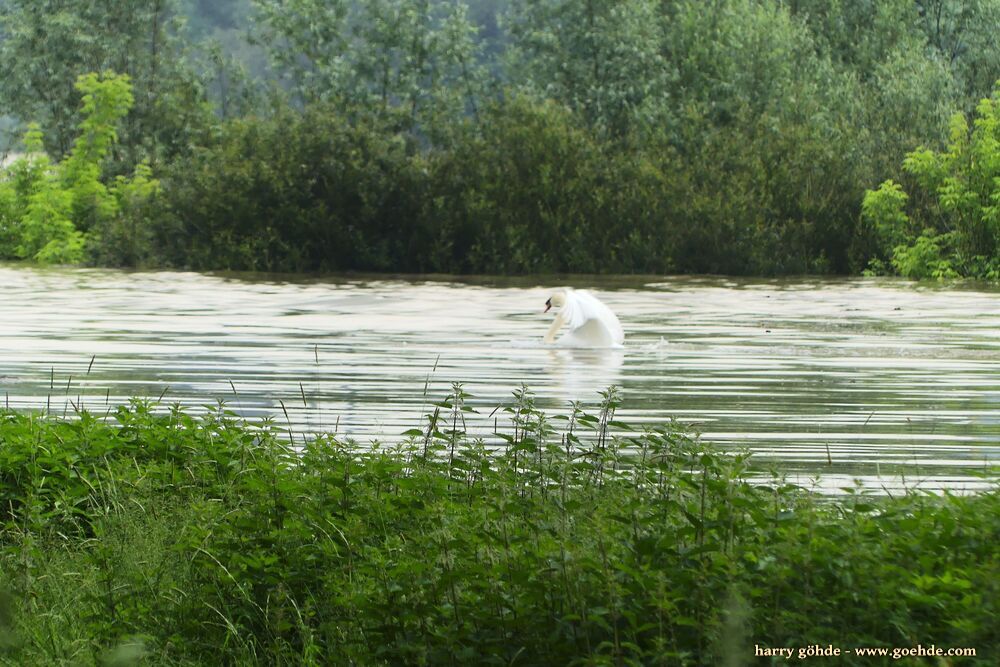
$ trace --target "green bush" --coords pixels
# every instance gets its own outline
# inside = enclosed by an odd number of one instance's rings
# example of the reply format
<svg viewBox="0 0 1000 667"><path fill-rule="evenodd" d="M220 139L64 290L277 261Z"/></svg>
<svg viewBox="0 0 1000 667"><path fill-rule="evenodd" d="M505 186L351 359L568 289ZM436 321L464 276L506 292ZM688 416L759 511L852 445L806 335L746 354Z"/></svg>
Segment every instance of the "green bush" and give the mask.
<svg viewBox="0 0 1000 667"><path fill-rule="evenodd" d="M284 109L271 118L251 118L224 123L217 137L167 169L161 196L152 205L153 244L166 264L193 268L280 271L326 271L349 270L469 273L660 273L675 272L792 273L845 271L859 192L845 156L823 145L815 125L793 124L781 131L764 129L779 119L755 120L748 109L737 127L715 133L691 152L680 151L664 134L641 144L607 140L587 129L580 117L559 104L514 94L478 110L477 120L449 128L448 141L429 147L419 137L395 133L383 123L314 106L301 113ZM747 126L759 122L757 142L740 143ZM691 119L691 132L700 133L703 120Z"/></svg>
<svg viewBox="0 0 1000 667"><path fill-rule="evenodd" d="M903 277L920 279L929 278L941 279L946 278L955 278L959 275L952 267L951 261L945 258L946 249L954 238L954 234L940 235L935 235L933 230L925 230L912 245L897 245L893 251L892 264L897 273Z"/></svg>
<svg viewBox="0 0 1000 667"><path fill-rule="evenodd" d="M226 124L217 140L169 169L155 219L158 245L166 262L181 266L282 271L340 270L481 272L667 270L671 258L655 219L662 177L651 163L608 151L575 124L572 115L554 104L537 104L521 99L484 110L481 133L470 127L452 129L449 145L424 151L408 136L394 134L375 121L349 120L327 109L312 108L301 114L286 110L269 119L247 119Z"/></svg>
<svg viewBox="0 0 1000 667"><path fill-rule="evenodd" d="M24 141L27 154L0 173L0 251L4 257L14 257L46 263L80 263L87 257L107 259L110 242L115 244L115 257L135 255L137 250L106 232L111 228L135 228L141 204L150 198L158 186L147 164L140 164L131 179L119 176L110 190L101 179L102 168L117 138L116 126L129 110L133 100L128 76L109 73L99 76L93 73L79 77L75 86L82 95L83 119L79 128L80 132L69 155L61 163L52 163L43 151L42 136L37 126L30 126ZM134 241L138 234L133 234L127 240Z"/></svg>
<svg viewBox="0 0 1000 667"><path fill-rule="evenodd" d="M579 118L558 104L517 97L484 110L480 133L468 133L458 145L432 153L429 207L424 225L435 237L434 248L448 250L435 269L456 272L522 273L539 272L667 272L673 268L673 251L665 213L674 206L664 198L665 177L653 161L642 153L625 151L597 139L580 125Z"/></svg>
<svg viewBox="0 0 1000 667"><path fill-rule="evenodd" d="M963 114L957 114L951 119L949 143L943 153L921 148L908 154L903 164L917 196L915 203L897 184L887 180L877 191L867 191L862 215L870 229L874 227L882 258L891 253L892 265L899 275L919 278L969 276L996 280L1000 260L1000 83L992 97L980 101L971 131Z"/></svg>
<svg viewBox="0 0 1000 667"><path fill-rule="evenodd" d="M355 124L334 113L313 108L302 115L286 109L267 119L247 118L226 123L213 142L170 166L163 175L163 194L153 215L155 245L162 261L174 265L205 269L233 269L275 271L358 269L384 270L405 268L394 263L411 255L410 245L414 240L414 217L419 215L423 162L402 136L389 133L383 127Z"/></svg>
<svg viewBox="0 0 1000 667"><path fill-rule="evenodd" d="M221 408L199 417L138 402L114 412L111 421L83 412L72 420L14 413L0 415L0 575L7 590L0 613L0 660L14 664L93 663L123 656L163 664L716 664L751 662L754 645L913 646L975 647L978 657L963 664L990 664L999 647L995 631L1000 575L995 537L1000 529L1000 494L996 489L973 496L909 494L892 498L865 495L852 488L844 500L826 501L780 480L749 482L748 456L717 452L675 425L640 433L617 421L618 394L608 392L598 412L549 417L537 410L529 393L519 390L501 413L497 447L467 436L463 425L474 413L460 385L401 445L369 448L324 435L293 447L273 423L247 424ZM847 656L846 664L870 664L870 658Z"/></svg>

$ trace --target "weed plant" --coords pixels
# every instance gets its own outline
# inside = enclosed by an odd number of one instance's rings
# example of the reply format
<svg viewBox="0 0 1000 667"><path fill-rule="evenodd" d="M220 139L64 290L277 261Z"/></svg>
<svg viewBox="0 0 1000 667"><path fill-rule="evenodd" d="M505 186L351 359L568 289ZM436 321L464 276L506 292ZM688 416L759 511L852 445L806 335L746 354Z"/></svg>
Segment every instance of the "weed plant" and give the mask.
<svg viewBox="0 0 1000 667"><path fill-rule="evenodd" d="M964 664L994 664L998 651L1000 494L872 496L856 493L832 502L777 479L769 485L747 481L749 455L718 452L676 424L639 432L614 419L620 395L609 389L595 414L575 405L567 416L547 417L524 388L487 420L497 431L487 440L471 436L465 420L474 412L460 384L402 444L369 448L326 434L294 446L271 420L250 424L220 405L200 417L137 400L103 417L81 410L74 419L12 412L0 413L0 664L326 665L469 664L524 665L737 665L754 663L754 646L912 646L975 647L978 655Z"/></svg>

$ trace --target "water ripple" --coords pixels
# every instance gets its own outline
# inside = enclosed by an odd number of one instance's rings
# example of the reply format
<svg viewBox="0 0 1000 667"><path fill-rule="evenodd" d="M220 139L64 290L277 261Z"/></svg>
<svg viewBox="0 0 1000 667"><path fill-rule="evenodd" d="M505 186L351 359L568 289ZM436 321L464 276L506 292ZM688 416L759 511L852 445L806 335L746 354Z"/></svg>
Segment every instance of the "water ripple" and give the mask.
<svg viewBox="0 0 1000 667"><path fill-rule="evenodd" d="M550 320L539 312L555 281L537 279L398 279L355 277L301 280L185 273L49 269L0 266L6 296L0 330L0 379L8 406L72 411L71 401L97 410L138 394L196 408L222 399L249 416L284 417L278 403L284 403L297 433L335 428L360 442L389 438L419 424L430 403L447 393L450 381L464 381L475 406L486 416L523 382L534 388L543 407L566 411L571 401L595 402L599 389L619 383L627 397L622 419L652 426L675 418L696 424L706 438L729 447L752 449L760 467L775 466L804 480L820 474L825 489L858 479L871 486L895 489L907 480L931 488L980 488L1000 453L1000 291L986 287L921 285L895 280L742 280L715 278L576 278L573 286L593 288L617 312L627 332L626 349L604 353L546 348L539 342ZM495 423L485 417L469 422L473 432L489 440Z"/></svg>

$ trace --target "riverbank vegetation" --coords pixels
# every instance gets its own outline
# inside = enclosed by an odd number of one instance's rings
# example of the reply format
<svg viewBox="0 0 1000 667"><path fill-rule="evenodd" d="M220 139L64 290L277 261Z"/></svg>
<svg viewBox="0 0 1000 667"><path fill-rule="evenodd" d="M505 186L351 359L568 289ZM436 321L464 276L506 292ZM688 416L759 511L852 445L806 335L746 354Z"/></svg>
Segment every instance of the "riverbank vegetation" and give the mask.
<svg viewBox="0 0 1000 667"><path fill-rule="evenodd" d="M1000 231L997 215L1000 131L995 119L1000 75L1000 0L897 0L876 3L752 0L666 2L451 0L225 0L139 0L120 12L119 3L63 1L56 11L33 1L0 2L0 113L38 126L18 148L37 156L42 146L54 165L70 158L87 112L75 83L81 75L111 71L129 75L132 101L114 126L117 141L100 157L98 182L110 192L119 177L138 178L129 201L99 224L50 202L61 222L40 247L22 240L30 203L16 187L25 166L7 169L0 183L0 252L3 256L112 265L283 271L541 272L894 273L912 277L999 277ZM49 240L73 250L39 254Z"/></svg>
<svg viewBox="0 0 1000 667"><path fill-rule="evenodd" d="M677 425L639 433L614 419L619 398L612 389L593 415L577 408L564 416L545 416L524 389L488 419L476 415L458 386L402 444L363 449L333 434L308 439L268 421L250 425L219 406L199 416L141 401L101 414L80 410L73 419L4 411L0 419L0 662L7 664L473 664L751 664L755 646L973 647L977 656L961 664L992 664L1000 647L995 630L1000 577L996 538L1000 531L1000 493L874 497L852 490L839 500L823 500L778 478L748 483L748 455L716 451ZM473 418L489 422L496 449L474 435ZM847 657L845 664L870 664L871 658Z"/></svg>
<svg viewBox="0 0 1000 667"><path fill-rule="evenodd" d="M101 259L100 249L116 248L115 259L128 260L132 255L129 248L135 245L143 205L150 200L158 185L147 162L139 163L130 177L120 176L114 179L102 179L102 167L118 136L117 125L134 103L128 76L108 74L102 77L92 73L78 78L76 88L81 92L84 116L71 150L61 162L53 163L43 149L42 135L37 125L32 125L24 138L27 155L14 161L7 170L8 179L0 184L0 256L28 259L44 263L80 263L88 253L95 259Z"/></svg>
<svg viewBox="0 0 1000 667"><path fill-rule="evenodd" d="M1000 262L995 251L1000 232L1000 91L993 98L980 101L972 129L960 113L951 119L950 139L944 151L938 152L924 148L908 154L904 164L905 180L915 194L913 202L899 184L887 179L877 190L867 192L862 206L863 216L874 232L884 256L871 259L871 267L876 270L884 269L887 260L900 275L918 277L954 277L960 275L980 275L995 280L1000 279Z"/></svg>

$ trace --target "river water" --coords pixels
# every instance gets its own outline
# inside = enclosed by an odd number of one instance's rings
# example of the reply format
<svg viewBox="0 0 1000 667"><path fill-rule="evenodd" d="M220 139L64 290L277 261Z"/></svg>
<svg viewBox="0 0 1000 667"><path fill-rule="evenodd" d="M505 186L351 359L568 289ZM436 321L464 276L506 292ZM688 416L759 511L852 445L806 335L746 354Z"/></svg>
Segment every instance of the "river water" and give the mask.
<svg viewBox="0 0 1000 667"><path fill-rule="evenodd" d="M221 400L248 417L273 416L284 426L283 404L297 433L335 430L362 443L398 439L460 380L483 417L469 420L470 431L488 438L495 424L486 416L524 382L547 410L564 413L572 400L595 406L599 389L619 384L626 398L619 419L638 425L663 423L673 417L696 426L705 439L728 447L749 448L759 470L777 469L799 483L833 489L858 481L872 488L922 487L967 490L987 487L1000 459L1000 289L983 286L944 286L883 279L591 278L336 277L309 279L0 266L3 290L0 326L0 383L8 406L72 413L74 403L97 411L139 395L195 408ZM624 350L587 351L547 347L540 342L552 318L540 312L552 288L564 285L591 289L617 313L627 333Z"/></svg>

